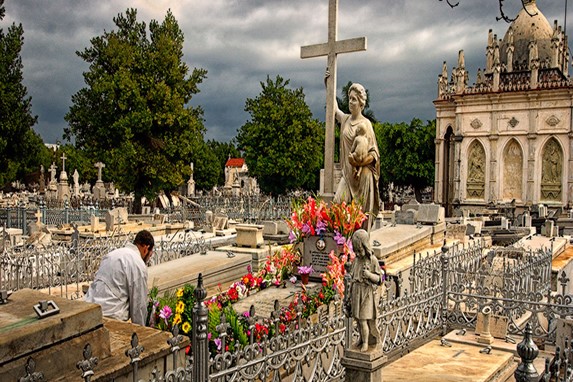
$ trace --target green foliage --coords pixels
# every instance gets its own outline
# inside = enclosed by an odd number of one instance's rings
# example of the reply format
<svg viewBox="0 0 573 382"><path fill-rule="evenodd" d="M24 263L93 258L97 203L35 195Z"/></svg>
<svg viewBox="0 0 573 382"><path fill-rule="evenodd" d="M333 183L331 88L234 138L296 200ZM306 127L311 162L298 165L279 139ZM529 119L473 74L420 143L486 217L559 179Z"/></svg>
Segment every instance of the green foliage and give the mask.
<svg viewBox="0 0 573 382"><path fill-rule="evenodd" d="M237 149L235 139L228 143L224 142L220 142L213 140L207 141L207 146L212 150L215 155L217 159L217 168L218 172L217 185L224 185L225 180L225 176L224 171L225 165L229 157L236 158L242 157L240 151Z"/></svg>
<svg viewBox="0 0 573 382"><path fill-rule="evenodd" d="M23 78L23 68L21 56L21 51L24 41L23 35L24 31L22 25L13 23L8 29L6 33L0 28L0 187L15 180L23 178L33 172L39 175L40 165L48 165L50 159L49 152L40 136L32 129L37 122L37 116L33 116L31 112L31 97L27 97L27 88L22 84ZM4 14L3 0L0 4L0 20Z"/></svg>
<svg viewBox="0 0 573 382"><path fill-rule="evenodd" d="M250 175L256 178L263 193L284 194L291 190L299 189L314 190L318 189L319 173L323 160L324 127L317 119L313 119L310 109L306 103L303 88L293 90L288 88L289 81L277 76L274 82L267 76L266 82L261 82L262 92L254 99L246 99L245 111L250 113L251 120L245 123L239 130L237 137L239 149L244 152L244 156Z"/></svg>
<svg viewBox="0 0 573 382"><path fill-rule="evenodd" d="M117 187L126 192L134 191L136 196L136 209L141 195L152 201L160 190L170 191L185 183L190 173L189 162L196 163L197 185L209 183L209 173L203 171L214 158L204 158L205 146L203 140L204 128L201 108L189 106L193 95L199 92L198 86L206 76L206 70L195 68L189 76L189 67L182 61L184 36L170 10L162 22L150 21L148 34L145 22L137 22L137 11L129 8L125 14L119 14L114 20L117 29L91 39L91 46L76 54L90 64L89 71L84 73L85 87L72 96L72 105L65 118L69 125L64 131L64 139L75 138L76 148L85 150L88 157L105 163L108 179L114 181Z"/></svg>
<svg viewBox="0 0 573 382"><path fill-rule="evenodd" d="M421 120L414 118L409 125L405 123L375 123L374 128L380 151L380 189L392 182L397 186L412 186L417 194L426 187L433 185L434 175L435 147L434 143L435 135L435 120L429 121L424 125Z"/></svg>

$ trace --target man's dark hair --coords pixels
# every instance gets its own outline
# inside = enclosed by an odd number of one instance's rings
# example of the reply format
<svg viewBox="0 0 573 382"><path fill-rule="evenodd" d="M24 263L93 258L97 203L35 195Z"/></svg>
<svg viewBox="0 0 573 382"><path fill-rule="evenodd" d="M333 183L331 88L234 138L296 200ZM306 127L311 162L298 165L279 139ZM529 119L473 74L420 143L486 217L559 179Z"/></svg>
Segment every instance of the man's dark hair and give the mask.
<svg viewBox="0 0 573 382"><path fill-rule="evenodd" d="M134 244L137 245L148 245L151 250L154 246L154 239L152 235L149 231L145 230L140 230L137 234L134 240Z"/></svg>

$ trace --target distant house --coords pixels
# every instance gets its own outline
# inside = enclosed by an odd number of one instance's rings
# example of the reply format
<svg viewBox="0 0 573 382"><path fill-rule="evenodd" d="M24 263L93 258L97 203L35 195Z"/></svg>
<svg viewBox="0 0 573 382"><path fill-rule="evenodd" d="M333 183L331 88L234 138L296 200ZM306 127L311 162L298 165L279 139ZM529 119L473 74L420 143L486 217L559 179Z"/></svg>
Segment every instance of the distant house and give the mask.
<svg viewBox="0 0 573 382"><path fill-rule="evenodd" d="M225 165L225 178L224 193L227 195L238 196L248 194L259 194L259 189L256 179L249 177L248 168L245 162L244 158L233 158L229 157Z"/></svg>

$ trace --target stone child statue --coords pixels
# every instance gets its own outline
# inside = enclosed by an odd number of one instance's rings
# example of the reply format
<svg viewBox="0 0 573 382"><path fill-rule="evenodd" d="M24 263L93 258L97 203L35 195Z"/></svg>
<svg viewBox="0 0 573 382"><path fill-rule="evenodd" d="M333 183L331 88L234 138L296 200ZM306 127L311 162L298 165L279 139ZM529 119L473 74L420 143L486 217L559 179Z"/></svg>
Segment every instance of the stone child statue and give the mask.
<svg viewBox="0 0 573 382"><path fill-rule="evenodd" d="M363 124L359 124L356 128L356 133L351 150L351 152L349 155L349 160L358 163L362 163L366 158L369 152L369 148L368 139L366 135L366 126ZM359 178L362 171L362 166L355 166L354 171L354 177Z"/></svg>
<svg viewBox="0 0 573 382"><path fill-rule="evenodd" d="M360 337L357 345L363 353L367 351L369 344L377 345L380 335L376 324L376 320L378 316L379 295L378 290L384 279L384 272L379 265L378 260L375 256L369 242L369 233L363 229L355 231L352 237L352 244L356 256L352 264L350 272L351 274L350 300L352 317L357 321Z"/></svg>

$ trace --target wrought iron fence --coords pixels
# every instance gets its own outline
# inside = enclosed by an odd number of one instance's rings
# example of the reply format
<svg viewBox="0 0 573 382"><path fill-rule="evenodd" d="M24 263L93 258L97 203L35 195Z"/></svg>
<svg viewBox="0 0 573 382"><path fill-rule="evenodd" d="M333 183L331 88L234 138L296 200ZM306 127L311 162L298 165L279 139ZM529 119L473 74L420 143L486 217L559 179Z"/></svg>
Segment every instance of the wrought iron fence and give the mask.
<svg viewBox="0 0 573 382"><path fill-rule="evenodd" d="M85 239L79 239L79 233L76 229L72 235L71 240L66 242L53 242L48 245L22 246L4 246L4 250L0 254L0 290L16 290L24 288L45 289L52 293L53 289L60 290L57 294L68 298L75 299L82 296L81 284L92 281L98 269L103 256L114 249L122 247L133 240L133 233L125 233L118 229L113 232L109 237L97 237ZM156 243L150 265L155 265L195 254L205 253L212 248L210 242L192 232L180 231L174 234L164 237Z"/></svg>
<svg viewBox="0 0 573 382"><path fill-rule="evenodd" d="M339 301L334 302L335 308L331 314L321 316L321 321L313 323L308 319L302 318L299 310L296 322L283 330L279 328L278 314L273 315L276 335L255 342L253 334L255 326L261 319L256 316L252 306L249 321L251 332L249 343L244 346L238 346L234 352L225 351L225 340L227 329L224 319L218 328L222 351L210 358L207 343L208 339L207 312L204 302L206 294L200 273L197 287L194 292L196 300L193 310L193 319L192 344L184 365L180 365L178 354L183 338L179 333L178 326L174 326L173 335L168 341L173 359L171 369L160 375L156 369L148 375L144 375L138 367L143 349L139 344L137 333L132 335L131 348L127 350L125 362L132 366L133 381L281 381L286 375L290 380L321 382L343 380L346 372L341 363L345 341L345 319L342 315ZM98 354L92 354L91 346L87 344L83 352L83 359L78 357L78 375L86 382L97 376ZM20 380L43 380L42 370L35 370L33 358L29 358ZM279 312L281 308L275 301L275 310Z"/></svg>

